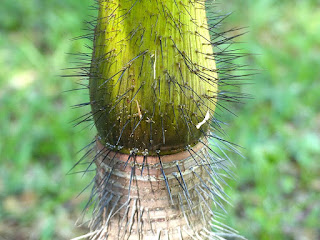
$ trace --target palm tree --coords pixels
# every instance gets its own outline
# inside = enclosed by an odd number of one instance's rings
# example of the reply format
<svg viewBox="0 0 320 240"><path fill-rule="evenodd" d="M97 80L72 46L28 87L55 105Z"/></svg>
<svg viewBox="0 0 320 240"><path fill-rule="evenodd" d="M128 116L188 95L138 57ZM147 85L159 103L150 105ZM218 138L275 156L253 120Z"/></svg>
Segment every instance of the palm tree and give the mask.
<svg viewBox="0 0 320 240"><path fill-rule="evenodd" d="M90 233L84 236L93 239L220 239L226 237L237 237L236 232L218 221L220 210L225 211L223 204L229 200L223 189L226 177L233 177L228 167L229 163L223 147L234 149L233 145L217 136L221 130L221 123L213 116L216 106L224 108L223 101L238 101L241 96L234 92L220 90L240 78L231 74L236 65L230 62L237 56L233 51L228 49L233 37L227 37L216 30L224 16L215 15L212 11L206 18L206 6L210 10L215 11L203 0L97 0L98 18L90 24L94 26L93 37L93 49L90 67L86 69L89 81L91 113L84 116L83 121L93 118L98 134L87 154L96 152L90 164L96 164L96 175L91 196L87 206L94 205L93 215L89 225Z"/></svg>

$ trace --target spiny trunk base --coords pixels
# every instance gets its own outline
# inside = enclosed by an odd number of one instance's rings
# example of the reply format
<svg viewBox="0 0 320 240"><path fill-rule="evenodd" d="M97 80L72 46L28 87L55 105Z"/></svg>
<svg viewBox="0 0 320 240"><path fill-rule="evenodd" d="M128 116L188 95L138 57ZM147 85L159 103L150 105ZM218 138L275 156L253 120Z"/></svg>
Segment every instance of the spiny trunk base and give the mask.
<svg viewBox="0 0 320 240"><path fill-rule="evenodd" d="M96 160L97 172L93 194L97 201L90 224L92 234L91 239L146 239L223 239L222 236L235 233L231 230L221 231L214 233L211 227L218 226L214 219L215 214L212 210L213 206L222 206L220 201L223 197L223 191L216 178L221 178L216 171L219 167L213 160L204 144L200 143L193 148L189 148L184 152L171 155L159 156L150 156L146 153L142 156L137 155L134 151L127 155L118 153L108 149L97 140L97 156Z"/></svg>

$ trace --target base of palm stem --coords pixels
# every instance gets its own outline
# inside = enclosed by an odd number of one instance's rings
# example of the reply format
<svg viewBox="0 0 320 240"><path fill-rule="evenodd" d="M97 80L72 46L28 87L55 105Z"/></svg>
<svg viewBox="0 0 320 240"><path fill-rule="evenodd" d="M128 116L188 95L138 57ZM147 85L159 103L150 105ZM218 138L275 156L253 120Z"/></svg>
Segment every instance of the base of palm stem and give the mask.
<svg viewBox="0 0 320 240"><path fill-rule="evenodd" d="M158 156L149 156L146 151L140 156L132 150L130 154L122 154L104 147L97 139L96 149L97 153L95 161L97 169L91 201L95 201L95 206L93 212L93 217L89 225L91 231L90 239L183 239L222 239L227 236L234 237L238 236L234 230L218 222L221 217L214 209L224 209L222 203L227 197L219 183L224 180L220 170L226 167L223 162L211 155L206 143L202 142L193 147L187 147L186 151L171 155Z"/></svg>

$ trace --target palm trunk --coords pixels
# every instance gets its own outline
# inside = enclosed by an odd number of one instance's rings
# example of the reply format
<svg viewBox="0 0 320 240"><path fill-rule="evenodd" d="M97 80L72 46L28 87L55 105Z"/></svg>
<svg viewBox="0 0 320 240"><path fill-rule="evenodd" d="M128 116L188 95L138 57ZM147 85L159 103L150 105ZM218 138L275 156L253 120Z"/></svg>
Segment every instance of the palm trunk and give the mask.
<svg viewBox="0 0 320 240"><path fill-rule="evenodd" d="M215 215L212 210L213 192L222 198L221 186L217 184L217 176L212 175L217 171L210 167L206 167L205 163L195 166L195 162L201 163L208 158L208 150L201 142L193 148L194 154L190 155L189 151L181 152L176 154L161 156L144 156L121 154L110 151L97 141L97 151L101 153L96 161L97 167L97 173L96 184L98 193L99 203L90 226L95 235L96 239L133 239L195 239L213 239L224 234L223 232L215 233L211 230ZM215 199L216 204L221 204L219 200Z"/></svg>
<svg viewBox="0 0 320 240"><path fill-rule="evenodd" d="M210 139L219 139L215 132L220 125L213 117L218 97L225 98L225 94L218 91L219 78L215 60L220 56L214 54L212 46L220 44L211 42L209 32L214 26L208 26L205 9L205 1L197 0L98 0L99 12L94 33L94 46L89 77L91 113L98 131L95 148L96 154L94 159L97 169L95 184L90 201L96 203L90 225L90 239L221 239L225 236L237 236L233 230L219 223L214 209L218 208L224 210L223 203L227 198L219 182L224 183L222 170L226 175L230 174L224 159L210 147ZM216 125L211 125L213 119Z"/></svg>

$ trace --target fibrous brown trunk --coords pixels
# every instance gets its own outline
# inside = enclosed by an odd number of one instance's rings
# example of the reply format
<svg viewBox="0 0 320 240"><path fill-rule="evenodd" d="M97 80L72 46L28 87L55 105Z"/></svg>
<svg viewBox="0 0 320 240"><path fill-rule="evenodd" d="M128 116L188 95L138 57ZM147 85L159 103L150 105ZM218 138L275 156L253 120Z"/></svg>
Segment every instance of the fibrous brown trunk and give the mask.
<svg viewBox="0 0 320 240"><path fill-rule="evenodd" d="M223 192L216 179L220 177L216 170L221 167L220 162L212 160L205 141L193 147L189 147L186 151L175 154L162 156L150 156L146 153L140 157L133 152L128 155L109 150L97 141L98 156L96 161L97 171L94 190L98 200L90 226L92 233L91 239L183 239L218 239L225 235L234 235L233 230L227 230L218 233L213 231L212 227L219 228L218 223L214 220L215 214L212 210L213 204L222 207L220 200L224 199Z"/></svg>

